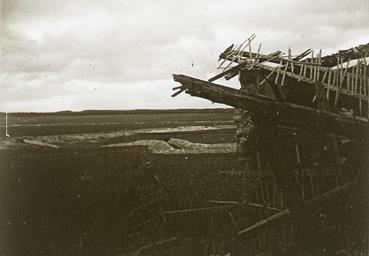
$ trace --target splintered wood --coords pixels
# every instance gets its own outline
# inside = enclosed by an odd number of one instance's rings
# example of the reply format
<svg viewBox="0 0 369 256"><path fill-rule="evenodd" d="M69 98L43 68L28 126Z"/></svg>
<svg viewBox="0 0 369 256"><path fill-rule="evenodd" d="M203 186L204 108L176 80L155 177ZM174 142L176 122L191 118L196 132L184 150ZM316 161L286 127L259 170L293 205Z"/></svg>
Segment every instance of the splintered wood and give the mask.
<svg viewBox="0 0 369 256"><path fill-rule="evenodd" d="M345 106L347 101L352 101L351 98L355 99L356 103L353 111L355 116L369 117L368 90L369 87L367 73L368 66L367 61L367 52L369 49L369 44L342 51L334 55L323 56L321 48L316 52L310 49L306 50L299 54L293 56L290 47L287 55L283 55L281 50L270 54L264 54L260 53L261 43L256 53L251 51L251 45L256 36L254 34L237 46L232 45L219 55L221 62L218 69L224 69L221 73L209 79L210 83L224 76L227 80L232 78L245 69L251 74L263 70L266 75L260 79L259 85L262 86L268 81L279 87L291 87L300 84L314 86L315 83L321 83L326 93L327 100L333 103L332 108L339 110L343 107L345 114L350 113L350 110ZM310 54L310 58L306 58ZM335 61L333 65L333 58Z"/></svg>
<svg viewBox="0 0 369 256"><path fill-rule="evenodd" d="M310 49L295 53L289 47L286 55L280 51L269 53L261 53L261 43L255 49L252 45L255 38L255 33L237 46L233 44L220 54L219 59L221 72L206 81L183 75L173 75L174 81L181 83L174 96L184 91L189 95L228 105L235 108L234 121L236 125L236 138L240 164L240 169L224 170L219 172L224 179L236 179L247 184L247 192L243 199L229 198L207 200L213 205L207 205L201 208L168 211L163 214L193 214L197 212L211 212L211 221L208 241L204 255L214 255L227 249L224 243L227 237L215 237L217 224L214 218L217 214L229 222L228 228L233 231L228 248L235 249L228 255L299 255L298 247L305 253L305 240L309 239L311 244L322 244L324 251L335 237L326 230L337 230L353 220L356 213L369 211L355 199L368 193L363 187L367 188L367 159L369 144L369 99L368 59L369 43L324 56L321 49L316 50ZM230 79L238 75L240 88L236 89L213 83L220 78ZM354 244L358 244L359 239L367 239L359 236L345 239ZM336 243L340 245L332 251L332 255L340 255L341 243ZM329 239L323 244L321 235L325 232ZM366 225L358 220L361 227Z"/></svg>

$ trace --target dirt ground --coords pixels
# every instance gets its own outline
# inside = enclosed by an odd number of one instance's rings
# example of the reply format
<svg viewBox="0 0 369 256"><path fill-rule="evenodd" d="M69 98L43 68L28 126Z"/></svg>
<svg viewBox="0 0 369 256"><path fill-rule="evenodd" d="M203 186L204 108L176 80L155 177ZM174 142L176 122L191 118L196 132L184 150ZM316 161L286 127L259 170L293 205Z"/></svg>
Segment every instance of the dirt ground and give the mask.
<svg viewBox="0 0 369 256"><path fill-rule="evenodd" d="M165 243L183 248L183 255L194 253L200 248L191 242L193 238L206 238L208 233L210 213L206 211L190 213L169 213L181 209L188 209L211 206L208 200L241 200L247 188L241 180L225 178L221 172L240 169L235 151L191 153L186 151L179 154L155 154L147 146L137 145L110 147L105 146L123 143L133 143L139 141L161 141L169 144L173 150L208 148L216 148L220 145L233 145L235 141L231 113L197 115L185 114L163 116L135 118L144 122L138 125L131 122L132 117L114 117L122 124L103 125L90 123L106 122L107 117L88 117L89 123L84 125L77 122L74 131L68 120L61 122L60 126L54 125L48 130L33 119L18 127L17 136L13 137L20 146L10 147L0 151L0 227L2 231L0 235L0 255L133 255L140 248L149 248L153 241L170 241ZM141 129L141 132L125 135L100 137L96 140L55 143L44 141L56 147L29 142L40 136L62 135L86 133L91 135L90 131L94 126L96 133L113 134L119 131ZM159 251L146 250L159 255L176 255L170 249ZM205 127L205 129L174 129L174 127ZM143 132L142 129L154 129L154 132ZM221 213L215 218L223 218ZM66 122L69 128L64 130ZM55 134L59 128L61 134ZM219 127L212 130L208 127ZM76 133L67 133L72 130Z"/></svg>

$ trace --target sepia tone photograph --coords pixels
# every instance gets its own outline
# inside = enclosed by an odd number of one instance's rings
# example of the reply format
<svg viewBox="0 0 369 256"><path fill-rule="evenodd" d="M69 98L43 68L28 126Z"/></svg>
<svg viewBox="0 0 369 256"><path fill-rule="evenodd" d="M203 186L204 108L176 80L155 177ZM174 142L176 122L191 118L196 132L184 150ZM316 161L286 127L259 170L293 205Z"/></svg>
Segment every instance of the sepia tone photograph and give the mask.
<svg viewBox="0 0 369 256"><path fill-rule="evenodd" d="M186 0L0 0L0 255L7 256L283 256L369 256L369 0Z"/></svg>

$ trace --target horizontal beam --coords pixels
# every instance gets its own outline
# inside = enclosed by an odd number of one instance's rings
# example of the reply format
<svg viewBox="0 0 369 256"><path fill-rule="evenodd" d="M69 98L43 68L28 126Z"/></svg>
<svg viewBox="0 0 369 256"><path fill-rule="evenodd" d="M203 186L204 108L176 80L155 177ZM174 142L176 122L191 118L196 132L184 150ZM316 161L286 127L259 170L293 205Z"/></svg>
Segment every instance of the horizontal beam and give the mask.
<svg viewBox="0 0 369 256"><path fill-rule="evenodd" d="M368 54L369 50L369 43L368 43L366 44L365 44L354 47L344 50L340 50L339 52L329 55L322 57L321 60L322 65L328 67L332 67L337 65L337 58L340 58L347 62L348 59L352 59L350 60L361 58ZM305 60L310 61L310 58Z"/></svg>
<svg viewBox="0 0 369 256"><path fill-rule="evenodd" d="M245 109L253 113L263 119L274 121L278 125L285 125L300 128L306 130L313 130L318 133L330 133L350 137L357 138L366 142L369 140L369 128L368 121L356 119L327 111L294 104L290 103L273 101L272 99L258 95L250 95L245 92L235 89L183 75L173 75L175 81L181 83L185 89L185 92L193 96L210 100L213 102L221 103L235 107Z"/></svg>

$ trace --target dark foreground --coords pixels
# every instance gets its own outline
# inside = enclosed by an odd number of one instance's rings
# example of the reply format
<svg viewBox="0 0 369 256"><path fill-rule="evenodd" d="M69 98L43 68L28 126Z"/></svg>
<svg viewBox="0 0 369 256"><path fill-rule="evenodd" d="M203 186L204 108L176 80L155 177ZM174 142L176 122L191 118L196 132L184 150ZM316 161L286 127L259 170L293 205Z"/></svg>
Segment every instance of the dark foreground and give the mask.
<svg viewBox="0 0 369 256"><path fill-rule="evenodd" d="M86 145L75 143L65 147L55 149L29 146L0 151L0 230L0 255L127 255L136 253L163 254L177 254L168 249L174 242L183 254L194 253L201 247L195 245L193 241L200 241L208 236L211 211L183 213L173 211L183 209L193 209L201 207L213 207L207 200L240 200L247 189L240 179L226 179L220 172L239 169L236 154L167 155L153 154L143 147L115 148L101 148L99 143ZM106 125L109 116L74 117L75 125L71 122L71 117L49 117L53 124L45 127L47 117L36 119L19 118L19 125L12 128L14 133L19 136L88 132L112 131L122 128L126 129L156 127L176 127L178 122L182 125L229 123L232 118L232 112L209 114L184 114L128 116L115 116L116 123ZM188 132L182 133L135 135L128 138L122 137L111 139L111 142L129 141L143 139L156 139L179 138L204 143L234 142L233 130L224 130ZM153 242L158 241L159 246L150 246Z"/></svg>
<svg viewBox="0 0 369 256"><path fill-rule="evenodd" d="M11 116L10 138L0 137L0 249L0 255L231 255L255 255L262 250L272 252L278 255L296 255L286 253L286 248L304 255L347 255L347 247L355 255L364 255L367 250L367 190L367 175L362 175L352 184L343 183L346 190L333 189L338 180L328 174L325 180L322 173L304 178L305 203L289 209L285 208L283 198L291 193L282 194L274 185L273 176L246 176L231 145L235 142L232 110L215 112L151 113L139 113L104 115L43 115ZM269 227L264 226L253 232L244 231L271 216L282 216ZM227 154L205 148L210 145L227 145ZM357 161L347 161L348 169L358 168L356 163L367 163L363 159L353 158ZM311 177L318 177L321 185L310 189ZM312 197L316 189L324 191L318 199ZM199 147L194 149L181 148L181 144ZM134 143L143 141L147 144L139 146ZM315 206L310 208L305 206L310 202Z"/></svg>

